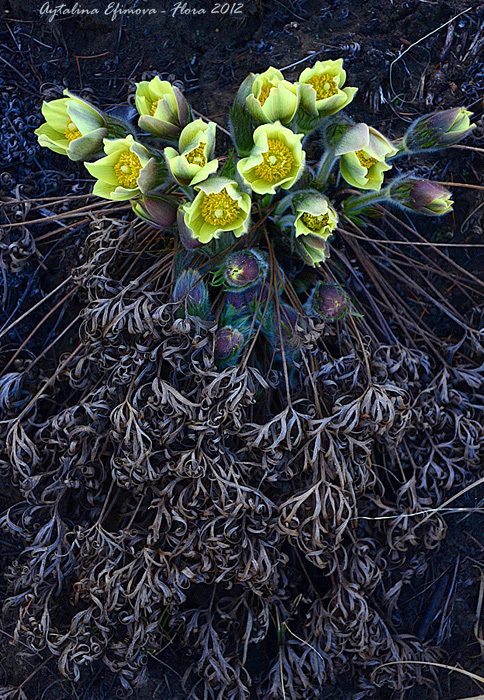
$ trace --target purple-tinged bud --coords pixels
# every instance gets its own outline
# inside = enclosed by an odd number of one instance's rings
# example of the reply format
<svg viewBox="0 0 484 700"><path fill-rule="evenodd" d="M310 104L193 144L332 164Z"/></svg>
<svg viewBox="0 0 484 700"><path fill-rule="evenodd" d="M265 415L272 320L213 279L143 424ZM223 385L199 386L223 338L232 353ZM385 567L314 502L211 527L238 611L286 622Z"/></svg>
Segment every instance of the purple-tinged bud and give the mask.
<svg viewBox="0 0 484 700"><path fill-rule="evenodd" d="M194 250L203 246L200 240L196 239L191 230L185 223L185 214L182 208L183 207L179 207L177 214L177 224L180 240L182 244L186 250Z"/></svg>
<svg viewBox="0 0 484 700"><path fill-rule="evenodd" d="M174 302L185 302L187 315L203 317L207 315L209 307L209 302L207 289L205 284L201 279L201 275L197 270L189 268L181 273L174 286L173 299ZM182 307L179 311L183 313Z"/></svg>
<svg viewBox="0 0 484 700"><path fill-rule="evenodd" d="M351 299L341 286L337 285L318 282L314 288L307 304L307 309L310 314L316 314L326 321L334 321L343 318L351 308Z"/></svg>
<svg viewBox="0 0 484 700"><path fill-rule="evenodd" d="M219 367L226 367L234 364L246 342L244 335L241 331L231 326L226 326L216 331L215 339L215 358Z"/></svg>
<svg viewBox="0 0 484 700"><path fill-rule="evenodd" d="M168 199L153 195L141 196L139 200L131 202L134 213L138 216L157 228L164 229L173 225L176 219L177 213L177 208Z"/></svg>
<svg viewBox="0 0 484 700"><path fill-rule="evenodd" d="M404 176L390 183L388 190L390 199L403 207L422 214L434 216L442 215L452 210L452 196L450 192L439 184L429 181L420 179L410 176Z"/></svg>
<svg viewBox="0 0 484 700"><path fill-rule="evenodd" d="M224 281L228 287L232 287L240 289L245 289L257 283L266 272L268 267L267 263L260 252L253 250L246 250L242 251L237 251L229 255L226 259L223 266Z"/></svg>
<svg viewBox="0 0 484 700"><path fill-rule="evenodd" d="M464 138L475 128L475 124L471 125L469 118L473 113L463 108L459 107L427 115L416 120L408 129L399 148L400 152L415 153L422 151L429 151L441 149L457 143Z"/></svg>

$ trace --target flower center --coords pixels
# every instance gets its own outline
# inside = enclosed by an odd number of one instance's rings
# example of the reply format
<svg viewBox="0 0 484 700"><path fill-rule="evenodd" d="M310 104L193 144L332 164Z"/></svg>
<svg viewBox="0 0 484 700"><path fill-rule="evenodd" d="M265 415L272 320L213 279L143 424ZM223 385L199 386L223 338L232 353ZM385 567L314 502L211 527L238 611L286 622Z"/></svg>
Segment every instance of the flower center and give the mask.
<svg viewBox="0 0 484 700"><path fill-rule="evenodd" d="M239 218L243 213L236 200L232 199L227 192L225 187L219 193L205 194L201 207L201 213L206 222L218 227L227 225Z"/></svg>
<svg viewBox="0 0 484 700"><path fill-rule="evenodd" d="M317 75L309 79L308 82L315 90L317 100L325 99L339 92L334 77L327 74L320 74L322 75Z"/></svg>
<svg viewBox="0 0 484 700"><path fill-rule="evenodd" d="M279 181L285 178L291 170L294 163L294 158L289 148L282 141L274 139L268 139L268 151L262 154L263 158L263 162L254 168L254 172L257 177L263 180L270 182Z"/></svg>
<svg viewBox="0 0 484 700"><path fill-rule="evenodd" d="M304 212L301 217L302 222L304 223L307 228L314 232L320 232L324 228L328 226L329 222L329 217L328 213L322 214L316 216L306 212Z"/></svg>
<svg viewBox="0 0 484 700"><path fill-rule="evenodd" d="M73 121L69 120L67 123L66 129L64 133L67 140L70 142L82 136L81 132L77 128Z"/></svg>
<svg viewBox="0 0 484 700"><path fill-rule="evenodd" d="M268 97L273 86L273 85L269 83L266 83L262 86L258 99L261 105L262 106L263 106Z"/></svg>
<svg viewBox="0 0 484 700"><path fill-rule="evenodd" d="M197 165L201 167L205 166L207 161L204 152L204 144L200 142L199 146L187 153L185 156L189 163Z"/></svg>
<svg viewBox="0 0 484 700"><path fill-rule="evenodd" d="M368 169L379 161L375 158L370 156L362 150L355 151L357 157L359 161L362 166Z"/></svg>
<svg viewBox="0 0 484 700"><path fill-rule="evenodd" d="M114 170L119 183L123 186L131 189L137 186L137 179L142 166L138 156L132 152L126 151L120 154L120 156L117 162L114 166Z"/></svg>
<svg viewBox="0 0 484 700"><path fill-rule="evenodd" d="M155 113L159 102L161 98L152 103L150 111L152 117Z"/></svg>

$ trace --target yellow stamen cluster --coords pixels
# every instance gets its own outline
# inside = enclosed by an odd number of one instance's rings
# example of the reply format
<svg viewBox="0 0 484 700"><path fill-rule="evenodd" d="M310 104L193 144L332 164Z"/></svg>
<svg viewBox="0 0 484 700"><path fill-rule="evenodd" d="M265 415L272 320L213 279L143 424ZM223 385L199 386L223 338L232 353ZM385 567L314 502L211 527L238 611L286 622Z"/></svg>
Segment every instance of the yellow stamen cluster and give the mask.
<svg viewBox="0 0 484 700"><path fill-rule="evenodd" d="M322 75L317 75L309 79L308 82L315 90L317 100L324 99L330 97L338 92L338 88L334 79L334 77L327 74L320 74Z"/></svg>
<svg viewBox="0 0 484 700"><path fill-rule="evenodd" d="M362 166L368 169L379 161L377 159L370 156L362 150L355 151L357 157L359 161Z"/></svg>
<svg viewBox="0 0 484 700"><path fill-rule="evenodd" d="M236 200L231 199L225 187L219 193L205 194L201 208L201 213L206 222L214 226L223 226L236 220L243 213Z"/></svg>
<svg viewBox="0 0 484 700"><path fill-rule="evenodd" d="M161 99L159 99L152 103L150 111L152 117L155 113L156 112L157 106L160 100Z"/></svg>
<svg viewBox="0 0 484 700"><path fill-rule="evenodd" d="M263 158L263 162L254 168L254 172L257 177L268 182L273 182L281 180L288 175L294 163L294 159L290 149L282 141L274 139L268 139L268 151L262 154Z"/></svg>
<svg viewBox="0 0 484 700"><path fill-rule="evenodd" d="M307 228L316 233L328 225L329 221L329 214L313 215L304 211L301 217L302 222L304 223Z"/></svg>
<svg viewBox="0 0 484 700"><path fill-rule="evenodd" d="M262 107L269 96L270 92L270 91L274 86L270 84L266 84L262 86L260 93L257 99L260 103Z"/></svg>
<svg viewBox="0 0 484 700"><path fill-rule="evenodd" d="M140 160L136 154L125 151L120 156L117 162L114 166L114 170L119 183L126 188L132 188L136 187L139 174L142 167Z"/></svg>
<svg viewBox="0 0 484 700"><path fill-rule="evenodd" d="M201 167L205 166L207 162L204 153L204 144L200 142L199 146L189 152L185 156L189 163L197 165Z"/></svg>
<svg viewBox="0 0 484 700"><path fill-rule="evenodd" d="M77 128L73 121L71 120L67 122L66 129L64 133L67 140L70 142L82 136L81 132Z"/></svg>

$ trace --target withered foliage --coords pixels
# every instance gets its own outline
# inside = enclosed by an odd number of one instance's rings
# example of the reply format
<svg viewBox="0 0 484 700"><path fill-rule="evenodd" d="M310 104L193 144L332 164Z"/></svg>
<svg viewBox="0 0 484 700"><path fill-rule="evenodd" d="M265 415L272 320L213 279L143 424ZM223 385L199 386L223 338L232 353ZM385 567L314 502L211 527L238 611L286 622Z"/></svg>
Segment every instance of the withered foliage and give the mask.
<svg viewBox="0 0 484 700"><path fill-rule="evenodd" d="M373 257L368 256L355 228L323 274L360 268L376 283L371 296L365 287L355 302L365 316L327 325L308 319L298 332L301 355L289 368L276 369L269 352L245 354L239 364L219 372L213 361L214 324L194 317L180 318L171 299L173 249L142 257L130 225L101 214L94 218L80 265L71 274L82 304L79 340L49 377L26 366L9 369L0 380L0 468L18 486L24 498L1 518L1 527L21 540L24 551L8 572L9 596L6 605L17 619L14 637L34 652L51 651L62 674L75 681L86 664L102 658L128 691L144 682L148 655L173 644L188 648L192 662L184 678L188 698L238 700L254 698L302 700L347 676L362 699L381 687L402 697L414 683L432 683L430 667L389 662L437 660L439 650L395 627L392 616L404 586L426 567L426 552L438 546L447 528L442 514L432 511L479 476L483 464L484 418L480 304L483 298L474 278L462 276L462 294L479 301L467 312L453 310L448 299L434 298L441 313L463 331L456 341L441 341L427 323L418 324L418 308L394 293L389 272L377 276L387 250L372 241ZM428 270L455 279L455 269L424 254L415 262L399 253L388 268L403 285L411 263L423 286L436 282ZM420 298L427 300L429 287L421 286ZM289 385L282 369L292 372Z"/></svg>

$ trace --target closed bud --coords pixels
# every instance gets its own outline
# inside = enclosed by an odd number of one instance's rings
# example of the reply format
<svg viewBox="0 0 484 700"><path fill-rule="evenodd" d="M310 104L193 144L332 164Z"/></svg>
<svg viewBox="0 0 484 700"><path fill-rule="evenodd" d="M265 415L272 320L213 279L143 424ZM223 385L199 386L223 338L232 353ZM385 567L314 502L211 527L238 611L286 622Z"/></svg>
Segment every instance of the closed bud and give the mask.
<svg viewBox="0 0 484 700"><path fill-rule="evenodd" d="M160 229L164 229L172 226L176 219L177 213L177 208L165 198L159 196L152 195L148 196L141 196L139 200L131 202L132 208L135 214L149 223L153 226Z"/></svg>
<svg viewBox="0 0 484 700"><path fill-rule="evenodd" d="M245 289L257 283L266 272L268 268L268 265L261 253L255 250L246 250L244 251L237 251L229 255L226 259L222 268L224 281L227 286L240 289Z"/></svg>
<svg viewBox="0 0 484 700"><path fill-rule="evenodd" d="M351 299L341 286L333 284L327 284L319 281L314 288L307 304L308 313L317 315L326 321L335 321L344 317L351 307Z"/></svg>
<svg viewBox="0 0 484 700"><path fill-rule="evenodd" d="M412 153L442 149L457 143L463 139L474 129L476 125L471 125L469 118L473 113L463 108L454 108L424 116L412 123L404 137L399 149L401 152Z"/></svg>
<svg viewBox="0 0 484 700"><path fill-rule="evenodd" d="M236 328L229 326L225 326L217 330L215 337L215 358L218 366L221 368L227 367L235 364L246 342L245 334Z"/></svg>
<svg viewBox="0 0 484 700"><path fill-rule="evenodd" d="M175 283L173 297L173 302L184 302L187 314L192 316L205 317L209 309L209 301L207 289L205 284L201 279L201 275L197 270L189 268L181 273ZM183 310L181 307L178 314L183 316Z"/></svg>
<svg viewBox="0 0 484 700"><path fill-rule="evenodd" d="M440 185L434 182L423 180L410 176L404 176L390 183L388 190L391 201L397 203L406 208L421 214L435 216L442 215L452 210L453 203L451 193L446 189Z"/></svg>

